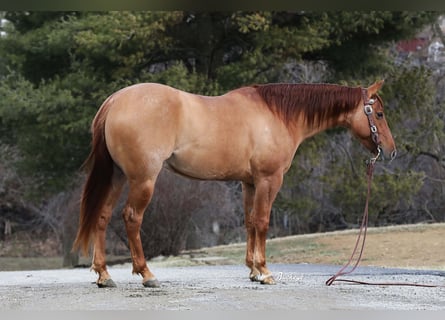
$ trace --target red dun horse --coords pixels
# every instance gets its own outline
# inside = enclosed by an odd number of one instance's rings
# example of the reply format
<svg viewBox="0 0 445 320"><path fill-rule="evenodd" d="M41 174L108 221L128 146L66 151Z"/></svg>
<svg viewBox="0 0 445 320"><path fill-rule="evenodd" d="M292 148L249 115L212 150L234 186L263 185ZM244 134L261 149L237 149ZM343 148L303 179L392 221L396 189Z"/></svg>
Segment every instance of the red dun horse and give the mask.
<svg viewBox="0 0 445 320"><path fill-rule="evenodd" d="M79 230L73 247L88 254L90 242L94 244L92 268L99 276L96 284L100 287L115 286L106 268L105 251L105 232L125 181L129 186L129 193L123 213L133 265L133 273L140 274L146 287L158 287L159 283L146 264L140 237L140 229L144 212L152 197L157 177L163 167L190 178L212 180L238 180L242 181L247 239L246 264L250 269L250 280L272 285L275 281L266 265L265 249L271 206L283 182L283 176L288 170L298 146L307 138L323 130L337 126L347 127L376 158L382 156L392 159L396 154L395 144L383 114L383 104L377 93L384 81L379 81L367 88L322 84L267 84L239 88L221 96L210 97L191 94L164 85L149 83L134 85L123 89L111 95L102 105L92 123L92 150L86 162L89 167L89 174L82 194Z"/></svg>

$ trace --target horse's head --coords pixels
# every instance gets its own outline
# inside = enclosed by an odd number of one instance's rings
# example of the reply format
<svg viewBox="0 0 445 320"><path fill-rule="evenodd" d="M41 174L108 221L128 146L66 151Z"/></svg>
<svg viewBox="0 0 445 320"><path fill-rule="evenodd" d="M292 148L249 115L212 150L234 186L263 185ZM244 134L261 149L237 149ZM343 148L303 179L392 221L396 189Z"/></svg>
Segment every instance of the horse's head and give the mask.
<svg viewBox="0 0 445 320"><path fill-rule="evenodd" d="M357 136L363 145L374 154L377 159L380 155L384 158L393 160L396 156L396 146L384 115L384 111L382 99L376 94L383 84L383 80L376 82L366 89L362 89L362 99L359 105L353 113L350 125L351 129L355 136Z"/></svg>

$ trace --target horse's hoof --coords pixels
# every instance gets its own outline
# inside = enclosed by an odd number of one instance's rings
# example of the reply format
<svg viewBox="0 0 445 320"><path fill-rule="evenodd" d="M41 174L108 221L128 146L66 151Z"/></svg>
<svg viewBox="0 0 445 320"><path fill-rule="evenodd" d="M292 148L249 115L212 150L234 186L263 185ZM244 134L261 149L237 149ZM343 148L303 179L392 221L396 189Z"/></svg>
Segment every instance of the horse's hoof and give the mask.
<svg viewBox="0 0 445 320"><path fill-rule="evenodd" d="M108 279L107 279L102 282L98 282L97 284L99 288L112 288L117 287L113 280L110 278Z"/></svg>
<svg viewBox="0 0 445 320"><path fill-rule="evenodd" d="M262 284L271 285L275 285L276 283L272 275L267 275L269 276L263 276L263 279L260 280L261 285Z"/></svg>
<svg viewBox="0 0 445 320"><path fill-rule="evenodd" d="M155 278L148 280L144 282L143 281L143 286L145 287L156 288L160 287L160 282Z"/></svg>
<svg viewBox="0 0 445 320"><path fill-rule="evenodd" d="M256 281L262 283L260 284L264 284L271 285L276 284L276 283L272 275L271 274L267 275L259 274L252 277L251 275L251 281Z"/></svg>
<svg viewBox="0 0 445 320"><path fill-rule="evenodd" d="M250 273L249 278L252 282L256 282L260 281L259 279L261 276L261 274L257 273Z"/></svg>

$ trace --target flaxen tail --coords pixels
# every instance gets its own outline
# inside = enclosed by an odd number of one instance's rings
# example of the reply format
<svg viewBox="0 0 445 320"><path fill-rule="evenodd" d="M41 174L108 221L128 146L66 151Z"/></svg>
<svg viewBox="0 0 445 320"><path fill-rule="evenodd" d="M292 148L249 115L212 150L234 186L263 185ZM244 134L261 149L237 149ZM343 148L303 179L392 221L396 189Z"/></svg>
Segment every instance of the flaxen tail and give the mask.
<svg viewBox="0 0 445 320"><path fill-rule="evenodd" d="M114 167L114 163L107 148L105 138L105 121L109 105L107 99L101 107L93 121L91 130L92 132L92 149L87 159L83 165L89 172L83 191L81 198L80 218L78 232L73 247L74 250L82 249L83 254L88 255L90 241L94 238L95 230L97 224L100 216L101 209L112 186L112 179Z"/></svg>

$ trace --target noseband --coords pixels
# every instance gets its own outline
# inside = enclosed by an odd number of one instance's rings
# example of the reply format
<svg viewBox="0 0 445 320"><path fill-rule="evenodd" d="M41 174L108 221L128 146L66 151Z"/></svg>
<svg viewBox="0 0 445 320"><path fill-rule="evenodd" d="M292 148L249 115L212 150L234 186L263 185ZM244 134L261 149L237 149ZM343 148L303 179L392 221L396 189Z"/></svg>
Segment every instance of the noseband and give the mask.
<svg viewBox="0 0 445 320"><path fill-rule="evenodd" d="M367 116L371 134L371 137L377 148L377 155L374 157L372 157L368 160L373 164L378 159L380 155L382 150L381 147L381 143L378 132L377 128L375 125L374 120L372 116L373 110L372 106L375 102L375 100L373 99L368 99L367 96L367 91L366 89L362 89L362 93L364 104L364 111L366 116Z"/></svg>

